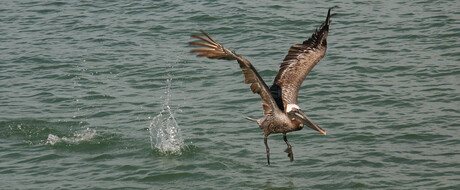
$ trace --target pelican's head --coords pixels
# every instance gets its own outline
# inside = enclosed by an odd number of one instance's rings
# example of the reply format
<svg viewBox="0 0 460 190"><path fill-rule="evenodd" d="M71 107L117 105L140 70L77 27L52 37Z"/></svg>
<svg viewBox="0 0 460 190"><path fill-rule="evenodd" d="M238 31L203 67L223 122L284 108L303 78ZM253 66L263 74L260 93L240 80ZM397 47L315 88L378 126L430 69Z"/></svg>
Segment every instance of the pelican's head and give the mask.
<svg viewBox="0 0 460 190"><path fill-rule="evenodd" d="M295 123L301 122L300 123L309 127L312 129L317 131L325 135L326 135L326 131L321 128L315 124L314 125L313 121L308 118L304 112L302 112L299 106L295 104L288 104L286 107L286 112L288 116L293 122L296 121Z"/></svg>

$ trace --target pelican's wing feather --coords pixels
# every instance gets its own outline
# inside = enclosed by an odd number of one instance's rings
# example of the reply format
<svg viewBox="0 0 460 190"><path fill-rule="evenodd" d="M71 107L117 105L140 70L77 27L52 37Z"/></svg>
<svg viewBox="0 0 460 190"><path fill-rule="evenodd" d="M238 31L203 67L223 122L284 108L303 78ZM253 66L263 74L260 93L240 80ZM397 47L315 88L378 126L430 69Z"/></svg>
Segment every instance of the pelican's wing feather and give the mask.
<svg viewBox="0 0 460 190"><path fill-rule="evenodd" d="M248 60L241 56L231 51L224 47L209 36L205 31L201 30L201 31L206 37L195 35L191 36L200 40L188 43L191 45L199 46L203 47L191 50L192 53L198 53L197 56L202 57L206 57L212 59L237 60L242 71L244 75L246 84L251 84L250 88L253 93L257 93L262 97L263 103L264 114L271 114L275 109L279 109L275 101L271 95L269 88L260 76L257 71L254 67Z"/></svg>
<svg viewBox="0 0 460 190"><path fill-rule="evenodd" d="M280 69L274 81L274 85L281 89L281 96L284 107L288 104L297 104L297 98L298 92L303 81L312 69L325 55L327 47L327 43L326 39L328 35L331 14L330 13L331 9L329 9L326 21L322 24L320 28L316 30L310 38L301 44L297 44L291 47L288 52L280 67Z"/></svg>

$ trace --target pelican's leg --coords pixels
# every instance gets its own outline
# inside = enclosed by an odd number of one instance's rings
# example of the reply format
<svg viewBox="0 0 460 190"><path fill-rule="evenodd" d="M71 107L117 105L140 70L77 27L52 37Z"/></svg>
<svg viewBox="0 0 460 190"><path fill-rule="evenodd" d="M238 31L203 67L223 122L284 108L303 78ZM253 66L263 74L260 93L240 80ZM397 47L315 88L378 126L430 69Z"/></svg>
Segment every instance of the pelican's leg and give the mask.
<svg viewBox="0 0 460 190"><path fill-rule="evenodd" d="M264 138L264 143L266 147L267 158L267 162L269 166L270 164L270 154L269 156L270 152L269 154L270 150L270 147L269 149L267 142L268 135L265 135Z"/></svg>
<svg viewBox="0 0 460 190"><path fill-rule="evenodd" d="M287 150L286 148L285 152L288 153L288 157L289 157L291 162L293 162L294 158L293 155L292 148L287 139L287 137L285 133L283 135L284 141L285 141L287 145Z"/></svg>

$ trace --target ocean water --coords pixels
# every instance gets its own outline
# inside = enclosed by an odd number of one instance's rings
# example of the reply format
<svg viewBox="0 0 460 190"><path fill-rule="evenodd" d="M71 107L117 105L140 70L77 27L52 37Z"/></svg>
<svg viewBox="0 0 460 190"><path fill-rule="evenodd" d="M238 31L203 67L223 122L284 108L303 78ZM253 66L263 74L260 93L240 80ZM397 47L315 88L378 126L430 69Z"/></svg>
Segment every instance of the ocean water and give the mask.
<svg viewBox="0 0 460 190"><path fill-rule="evenodd" d="M281 1L114 1L0 1L0 189L460 189L460 2L451 0L437 1ZM251 93L236 62L198 58L189 53L190 34L199 34L199 29L204 29L217 41L251 61L268 84L272 84L281 62L290 46L303 41L324 21L328 7L339 6L331 11L338 14L332 18L326 55L305 80L299 94L299 105L315 123L328 131L326 137L308 128L287 134L296 159L292 164L284 151L285 145L281 135L271 135L268 140L271 150L271 165L267 166L262 131L252 122L245 120L243 116L258 118L263 116L259 96Z"/></svg>

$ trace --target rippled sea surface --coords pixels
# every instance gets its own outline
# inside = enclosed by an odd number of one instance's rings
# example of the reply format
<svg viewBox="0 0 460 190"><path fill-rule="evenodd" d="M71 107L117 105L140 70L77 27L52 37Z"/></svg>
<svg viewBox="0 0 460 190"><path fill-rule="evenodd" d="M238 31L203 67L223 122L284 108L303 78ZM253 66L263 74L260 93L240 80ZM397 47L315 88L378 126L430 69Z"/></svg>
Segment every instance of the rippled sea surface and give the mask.
<svg viewBox="0 0 460 190"><path fill-rule="evenodd" d="M324 189L460 189L460 4L456 1L295 1L131 1L127 2L97 1L0 1L0 189ZM255 123L245 120L243 116L258 118L263 117L260 97L251 93L236 62L197 58L190 53L190 36L204 29L216 40L251 61L270 86L290 46L305 41L324 20L328 7L336 6L330 29L327 55L312 71L304 82L299 95L299 105L315 123L328 131L326 137L308 128L287 134L294 150L295 162L289 162L281 135L271 135L268 142L271 148L271 165L267 166L262 132Z"/></svg>

